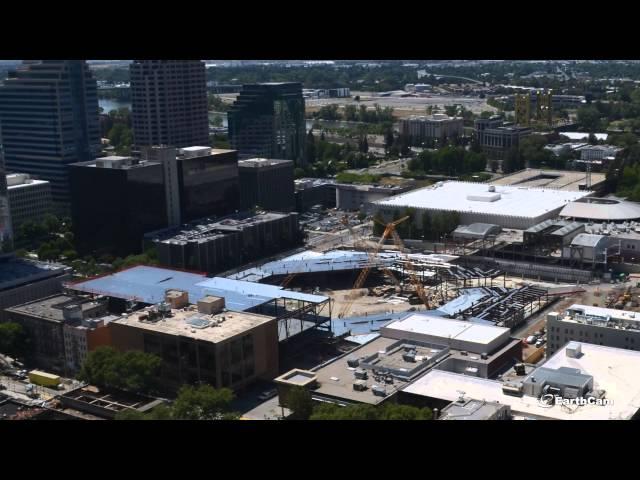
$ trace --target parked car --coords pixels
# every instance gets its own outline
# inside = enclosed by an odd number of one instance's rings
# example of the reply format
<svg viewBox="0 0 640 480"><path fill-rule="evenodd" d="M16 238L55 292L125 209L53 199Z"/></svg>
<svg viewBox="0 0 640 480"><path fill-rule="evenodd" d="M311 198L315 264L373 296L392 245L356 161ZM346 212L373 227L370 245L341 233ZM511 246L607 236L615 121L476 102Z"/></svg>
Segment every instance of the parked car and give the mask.
<svg viewBox="0 0 640 480"><path fill-rule="evenodd" d="M532 335L528 337L527 336L526 343L531 345L536 343L537 339L534 335Z"/></svg>
<svg viewBox="0 0 640 480"><path fill-rule="evenodd" d="M276 396L278 391L274 389L263 392L258 397L259 400L265 401Z"/></svg>
<svg viewBox="0 0 640 480"><path fill-rule="evenodd" d="M535 344L536 347L539 348L545 344L546 342L547 341L543 338L541 338L537 340Z"/></svg>

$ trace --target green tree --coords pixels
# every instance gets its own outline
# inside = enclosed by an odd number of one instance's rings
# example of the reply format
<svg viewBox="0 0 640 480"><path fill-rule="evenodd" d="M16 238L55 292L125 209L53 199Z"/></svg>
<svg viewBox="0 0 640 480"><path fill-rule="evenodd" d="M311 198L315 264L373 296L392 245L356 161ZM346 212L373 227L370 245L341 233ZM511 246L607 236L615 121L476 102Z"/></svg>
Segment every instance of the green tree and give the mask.
<svg viewBox="0 0 640 480"><path fill-rule="evenodd" d="M580 125L586 130L592 132L597 130L601 128L600 112L598 110L595 106L589 106L580 107L577 111L577 120Z"/></svg>
<svg viewBox="0 0 640 480"><path fill-rule="evenodd" d="M306 389L302 387L293 387L289 392L287 396L287 406L293 413L288 418L292 420L308 420L313 412L313 404L310 392Z"/></svg>
<svg viewBox="0 0 640 480"><path fill-rule="evenodd" d="M0 353L8 355L12 357L22 357L27 354L28 338L26 333L20 324L12 322L0 323Z"/></svg>
<svg viewBox="0 0 640 480"><path fill-rule="evenodd" d="M312 420L429 420L433 418L431 410L427 408L419 408L411 406L388 403L376 406L365 404L350 405L343 407L333 404L323 404L315 407L313 413L310 418Z"/></svg>
<svg viewBox="0 0 640 480"><path fill-rule="evenodd" d="M212 120L212 122L211 122L214 127L222 127L223 125L223 120L221 116L219 115L215 115Z"/></svg>
<svg viewBox="0 0 640 480"><path fill-rule="evenodd" d="M155 355L139 351L130 351L123 353L117 351L111 347L105 346L96 349L88 354L78 378L89 383L104 387L109 387L142 393L148 393L156 390L157 377L162 363L160 358Z"/></svg>
<svg viewBox="0 0 640 480"><path fill-rule="evenodd" d="M231 412L231 403L234 398L233 392L228 388L216 389L209 385L201 385L197 386L183 386L180 390L172 408L173 418L180 420L229 420L238 418L238 414Z"/></svg>

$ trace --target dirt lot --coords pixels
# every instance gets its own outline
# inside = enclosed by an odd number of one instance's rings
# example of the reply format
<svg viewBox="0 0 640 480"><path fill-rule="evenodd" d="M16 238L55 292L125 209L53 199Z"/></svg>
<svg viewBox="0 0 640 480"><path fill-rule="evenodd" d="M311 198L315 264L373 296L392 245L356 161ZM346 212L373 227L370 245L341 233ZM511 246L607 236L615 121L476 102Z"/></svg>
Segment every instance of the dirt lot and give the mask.
<svg viewBox="0 0 640 480"><path fill-rule="evenodd" d="M417 310L423 310L426 308L422 305L411 305L408 301L404 301L397 299L386 299L382 297L371 296L366 294L367 289L361 289L357 291L351 290L339 290L324 292L322 293L330 297L334 300L332 308L334 318L336 318L348 302L351 295L357 295L350 309L345 316L363 316L367 314L393 313L407 311L413 307Z"/></svg>

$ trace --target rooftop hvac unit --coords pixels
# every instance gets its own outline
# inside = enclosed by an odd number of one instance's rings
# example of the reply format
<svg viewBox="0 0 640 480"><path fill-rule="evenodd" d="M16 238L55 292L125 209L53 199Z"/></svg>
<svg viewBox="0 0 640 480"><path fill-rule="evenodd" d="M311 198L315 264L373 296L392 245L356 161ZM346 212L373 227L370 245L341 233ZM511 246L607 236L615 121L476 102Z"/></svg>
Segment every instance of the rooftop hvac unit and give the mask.
<svg viewBox="0 0 640 480"><path fill-rule="evenodd" d="M384 397L386 396L386 390L383 386L373 385L371 390L375 396L379 396Z"/></svg>
<svg viewBox="0 0 640 480"><path fill-rule="evenodd" d="M484 352L485 353L481 353L481 359L485 359L484 360L488 359L488 353Z"/></svg>
<svg viewBox="0 0 640 480"><path fill-rule="evenodd" d="M366 380L368 377L368 372L362 369L358 369L354 371L355 377L355 378L363 380Z"/></svg>
<svg viewBox="0 0 640 480"><path fill-rule="evenodd" d="M414 351L409 351L411 352L404 353L402 356L403 360L407 362L415 363L416 361L416 356Z"/></svg>
<svg viewBox="0 0 640 480"><path fill-rule="evenodd" d="M502 385L502 390L504 394L509 395L517 396L521 396L523 392L523 384L519 382L507 382Z"/></svg>
<svg viewBox="0 0 640 480"><path fill-rule="evenodd" d="M571 342L566 348L566 356L570 358L580 358L582 355L581 349L581 345L577 343L573 342Z"/></svg>
<svg viewBox="0 0 640 480"><path fill-rule="evenodd" d="M460 355L464 356L468 356L468 352L466 351L460 351Z"/></svg>
<svg viewBox="0 0 640 480"><path fill-rule="evenodd" d="M354 368L359 366L359 359L357 358L351 358L347 360L347 363L349 367L353 367Z"/></svg>
<svg viewBox="0 0 640 480"><path fill-rule="evenodd" d="M363 380L356 380L353 384L353 390L358 391L365 391L367 388L366 382Z"/></svg>

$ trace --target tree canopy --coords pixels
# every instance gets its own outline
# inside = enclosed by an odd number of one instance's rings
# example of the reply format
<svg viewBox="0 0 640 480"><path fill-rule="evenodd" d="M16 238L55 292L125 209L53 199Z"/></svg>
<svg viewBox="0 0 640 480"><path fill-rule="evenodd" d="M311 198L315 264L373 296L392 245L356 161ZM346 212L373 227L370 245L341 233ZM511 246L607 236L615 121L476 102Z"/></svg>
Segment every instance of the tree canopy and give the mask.
<svg viewBox="0 0 640 480"><path fill-rule="evenodd" d="M149 393L156 391L157 379L162 362L158 356L140 351L119 352L111 347L105 346L96 349L88 354L78 378L89 383L104 387L116 388L139 393Z"/></svg>
<svg viewBox="0 0 640 480"><path fill-rule="evenodd" d="M235 420L240 416L231 410L231 403L234 398L233 392L226 388L216 389L209 385L201 385L197 386L183 386L179 391L177 397L170 406L165 404L156 407L149 412L145 413L132 410L125 410L116 415L116 420Z"/></svg>
<svg viewBox="0 0 640 480"><path fill-rule="evenodd" d="M12 322L4 322L0 324L0 353L13 357L22 357L28 353L28 338L26 333L20 324Z"/></svg>
<svg viewBox="0 0 640 480"><path fill-rule="evenodd" d="M378 406L366 404L349 405L345 407L341 407L334 404L323 404L315 407L313 413L310 417L310 420L430 420L433 418L432 411L427 408L421 408L405 405L400 405L392 403L386 403Z"/></svg>

